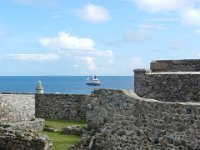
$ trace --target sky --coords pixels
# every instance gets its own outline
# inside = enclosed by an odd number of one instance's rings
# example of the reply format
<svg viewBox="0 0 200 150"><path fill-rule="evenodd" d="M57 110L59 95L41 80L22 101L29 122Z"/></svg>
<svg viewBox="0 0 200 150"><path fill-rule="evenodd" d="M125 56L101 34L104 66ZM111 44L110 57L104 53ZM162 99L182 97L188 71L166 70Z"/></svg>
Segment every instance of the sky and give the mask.
<svg viewBox="0 0 200 150"><path fill-rule="evenodd" d="M150 62L154 60L179 59L200 59L200 0L94 0L14 0L1 0L0 11L0 76L86 76L95 74L98 76L132 76L135 68L149 68Z"/></svg>

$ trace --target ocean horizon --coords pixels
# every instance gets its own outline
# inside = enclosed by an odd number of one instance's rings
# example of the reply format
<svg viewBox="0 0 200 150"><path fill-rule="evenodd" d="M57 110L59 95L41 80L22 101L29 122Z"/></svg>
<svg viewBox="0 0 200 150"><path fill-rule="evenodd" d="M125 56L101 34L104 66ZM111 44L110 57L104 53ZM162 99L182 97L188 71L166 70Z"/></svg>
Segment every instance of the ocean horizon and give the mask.
<svg viewBox="0 0 200 150"><path fill-rule="evenodd" d="M41 81L44 89L44 93L50 93L71 94L89 94L95 89L93 88L98 88L119 89L133 89L133 76L98 76L98 78L101 82L101 86L94 86L86 85L86 79L90 76L0 76L0 93L35 93L36 89L36 84L37 86L38 81Z"/></svg>

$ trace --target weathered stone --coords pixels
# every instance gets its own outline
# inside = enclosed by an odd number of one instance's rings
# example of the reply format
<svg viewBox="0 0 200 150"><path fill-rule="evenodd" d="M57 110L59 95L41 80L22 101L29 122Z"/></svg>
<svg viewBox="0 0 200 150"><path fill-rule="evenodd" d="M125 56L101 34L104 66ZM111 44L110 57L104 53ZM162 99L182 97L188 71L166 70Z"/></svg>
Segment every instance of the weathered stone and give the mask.
<svg viewBox="0 0 200 150"><path fill-rule="evenodd" d="M18 150L16 149L25 150L51 150L52 148L52 144L50 140L46 137L42 137L34 132L26 132L11 130L0 128L1 133L0 136L0 149L13 150Z"/></svg>
<svg viewBox="0 0 200 150"><path fill-rule="evenodd" d="M35 111L35 105L34 94L0 94L0 124L11 123L23 121L32 121L30 120L34 117Z"/></svg>
<svg viewBox="0 0 200 150"><path fill-rule="evenodd" d="M178 149L188 147L198 147L197 144L191 144L191 137L195 136L195 140L200 139L200 134L196 134L196 131L198 131L198 121L190 121L192 120L196 120L200 115L198 114L193 115L193 112L197 112L200 108L200 103L192 103L162 102L150 99L141 98L137 96L132 92L123 90L120 92L113 90L106 90L100 89L100 91L95 91L93 96L88 103L92 103L93 106L99 106L94 109L87 111L86 119L92 126L87 130L88 138L81 139L79 143L70 150L74 150L82 147L83 148L87 149L92 136L95 136L96 141L95 148L98 149L130 149L134 147L136 149ZM98 112L103 108L107 113L107 119L101 125L97 125L100 117L101 119L103 114ZM124 106L123 103L130 109L125 109L120 106ZM188 114L187 109L191 108L192 112ZM177 108L180 111L177 114ZM101 95L97 95L96 92L100 94ZM136 107L131 107L134 105Z"/></svg>
<svg viewBox="0 0 200 150"><path fill-rule="evenodd" d="M150 65L151 70L155 72L158 71L166 71L164 72L169 71L167 72L171 71L175 72L180 71L200 71L200 60L198 59L186 59L184 60L162 60L152 61Z"/></svg>
<svg viewBox="0 0 200 150"><path fill-rule="evenodd" d="M142 97L151 98L156 99L161 101L178 102L185 102L189 101L194 102L200 102L200 95L198 94L200 85L200 60L199 59L197 60L190 60L170 61L172 60L160 61L152 62L151 65L152 72L145 72L144 70L140 70L138 69L134 70L134 89L136 93L137 94ZM181 66L180 68L180 64L186 64ZM199 70L196 70L196 66L199 69ZM179 113L180 109L176 111Z"/></svg>
<svg viewBox="0 0 200 150"><path fill-rule="evenodd" d="M53 118L71 120L85 120L86 116L86 109L90 108L89 109L89 111L92 107L93 106L89 104L88 107L86 102L88 98L89 100L89 95L69 94L36 94L35 97L35 113L36 117L43 118Z"/></svg>

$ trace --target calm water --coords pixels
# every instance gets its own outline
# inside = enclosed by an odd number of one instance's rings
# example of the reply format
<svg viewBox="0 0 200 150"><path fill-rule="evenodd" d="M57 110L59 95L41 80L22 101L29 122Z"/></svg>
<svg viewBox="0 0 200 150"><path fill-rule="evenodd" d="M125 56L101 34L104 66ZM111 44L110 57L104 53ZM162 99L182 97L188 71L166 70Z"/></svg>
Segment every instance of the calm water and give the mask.
<svg viewBox="0 0 200 150"><path fill-rule="evenodd" d="M47 93L64 93L73 94L71 93L78 94L90 94L93 89L96 88L102 88L123 89L133 89L133 77L131 76L99 76L98 78L101 82L101 86L89 86L85 84L85 82L87 78L86 76L7 76L5 77L1 76L0 79L0 92L15 92L24 93L28 92L33 93L35 92L35 88L39 79L42 83L44 88L44 92Z"/></svg>

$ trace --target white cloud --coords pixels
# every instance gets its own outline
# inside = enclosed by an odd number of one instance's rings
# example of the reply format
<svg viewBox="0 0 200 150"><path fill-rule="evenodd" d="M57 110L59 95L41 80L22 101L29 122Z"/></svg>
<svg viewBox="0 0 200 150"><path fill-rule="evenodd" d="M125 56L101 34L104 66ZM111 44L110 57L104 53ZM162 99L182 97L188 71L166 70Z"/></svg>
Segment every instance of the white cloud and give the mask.
<svg viewBox="0 0 200 150"><path fill-rule="evenodd" d="M176 13L182 22L187 25L192 26L200 26L200 9L197 7L200 3L200 1L198 0L165 0L167 1L161 0L131 0L135 2L138 7L146 11L153 12L153 13L168 12L172 13L172 12Z"/></svg>
<svg viewBox="0 0 200 150"><path fill-rule="evenodd" d="M198 9L193 8L191 7L187 7L189 8L183 10L185 11L181 13L181 17L184 24L191 26L200 26L200 10Z"/></svg>
<svg viewBox="0 0 200 150"><path fill-rule="evenodd" d="M140 27L140 28L145 29L149 29L153 28L163 30L167 30L168 28L159 24L142 24Z"/></svg>
<svg viewBox="0 0 200 150"><path fill-rule="evenodd" d="M109 50L105 51L96 51L96 53L94 53L95 55L100 56L109 57L113 57L113 51Z"/></svg>
<svg viewBox="0 0 200 150"><path fill-rule="evenodd" d="M8 58L9 57L13 59L25 61L37 61L35 62L42 61L50 61L55 60L59 58L59 55L55 54L8 54Z"/></svg>
<svg viewBox="0 0 200 150"><path fill-rule="evenodd" d="M114 54L112 50L99 50L95 49L95 44L92 39L86 38L82 38L75 36L70 35L69 33L63 32L59 32L57 36L53 37L50 37L40 38L39 41L43 46L56 50L55 55L59 57L60 58L69 58L66 60L70 61L69 60L73 61L73 67L76 68L88 70L93 70L98 71L105 67L105 65L112 64L114 60ZM96 65L96 63L98 64L100 65ZM102 64L103 61L103 66Z"/></svg>
<svg viewBox="0 0 200 150"><path fill-rule="evenodd" d="M92 70L98 69L97 68L95 64L94 59L93 57L88 57L90 56L84 58L84 59L86 63L87 67L86 65L87 69Z"/></svg>
<svg viewBox="0 0 200 150"><path fill-rule="evenodd" d="M49 48L58 49L66 49L83 50L94 50L94 45L95 45L92 39L86 38L81 38L74 36L70 35L70 34L63 31L64 32L59 32L57 36L55 37L44 37L39 39L39 42L44 46Z"/></svg>
<svg viewBox="0 0 200 150"><path fill-rule="evenodd" d="M136 2L136 3L141 9L146 10L152 12L157 12L170 11L178 9L180 7L184 6L186 2L185 0L132 0Z"/></svg>
<svg viewBox="0 0 200 150"><path fill-rule="evenodd" d="M140 42L148 40L151 40L154 36L155 35L151 32L145 29L140 29L138 30L134 30L136 31L130 30L125 32L124 37L126 41L131 42Z"/></svg>
<svg viewBox="0 0 200 150"><path fill-rule="evenodd" d="M90 3L88 4L84 7L81 9L76 11L76 14L82 19L90 22L97 23L105 22L105 21L109 20L109 13L104 7L97 5L95 5Z"/></svg>

